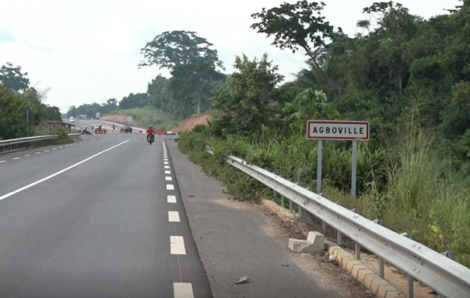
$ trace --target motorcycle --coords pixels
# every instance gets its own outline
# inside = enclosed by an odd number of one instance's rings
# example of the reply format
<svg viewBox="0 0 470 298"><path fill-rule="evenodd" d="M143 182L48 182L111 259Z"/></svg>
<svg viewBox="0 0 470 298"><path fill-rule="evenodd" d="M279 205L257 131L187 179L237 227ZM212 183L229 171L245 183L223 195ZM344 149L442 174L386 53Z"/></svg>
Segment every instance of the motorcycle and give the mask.
<svg viewBox="0 0 470 298"><path fill-rule="evenodd" d="M148 141L151 146L154 141L154 135L152 134L148 136L147 137L147 141Z"/></svg>

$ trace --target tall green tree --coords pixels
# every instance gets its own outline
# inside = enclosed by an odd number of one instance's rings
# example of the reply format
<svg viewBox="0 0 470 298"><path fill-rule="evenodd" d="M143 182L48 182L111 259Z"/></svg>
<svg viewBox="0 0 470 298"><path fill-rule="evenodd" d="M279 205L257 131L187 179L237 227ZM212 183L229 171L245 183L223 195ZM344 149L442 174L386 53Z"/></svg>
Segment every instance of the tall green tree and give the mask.
<svg viewBox="0 0 470 298"><path fill-rule="evenodd" d="M130 94L122 99L119 103L119 109L128 109L140 107L144 107L148 105L148 94L146 93L139 93L133 94L135 93L130 93Z"/></svg>
<svg viewBox="0 0 470 298"><path fill-rule="evenodd" d="M169 82L169 87L175 97L182 99L186 99L186 103L195 92L197 97L196 111L199 116L201 112L201 101L205 101L202 104L207 103L208 90L204 91L207 87L211 86L211 82L214 81L222 80L226 77L217 71L214 64L209 63L203 58L195 58L185 65L178 65L171 71L172 77ZM190 105L187 109L191 109ZM201 98L205 95L205 98Z"/></svg>
<svg viewBox="0 0 470 298"><path fill-rule="evenodd" d="M170 70L173 76L170 80L169 90L172 92L172 100L179 102L178 107L174 112L180 115L190 115L194 109L188 103L192 102L191 98L194 93L197 94L196 108L198 115L201 110L201 101L203 89L212 81L222 76L217 72L216 68L224 69L222 62L218 57L217 50L211 48L213 45L204 38L197 36L195 32L189 31L167 31L157 36L142 49L144 59L138 66L145 66L156 65L160 68L166 68ZM184 112L181 107L185 107Z"/></svg>
<svg viewBox="0 0 470 298"><path fill-rule="evenodd" d="M153 79L147 86L147 92L149 100L149 104L153 105L156 109L161 109L164 111L170 111L169 106L171 99L171 93L168 88L168 79L159 74L158 76Z"/></svg>
<svg viewBox="0 0 470 298"><path fill-rule="evenodd" d="M202 58L208 62L214 64L223 69L222 61L219 60L217 50L210 48L214 45L204 38L197 36L195 31L182 31L166 31L155 37L152 41L147 43L145 47L141 49L141 53L144 55L144 59L140 62L139 67L146 66L157 65L160 69L163 68L172 69L176 66L189 64L193 58Z"/></svg>
<svg viewBox="0 0 470 298"><path fill-rule="evenodd" d="M27 72L23 73L21 71L21 66L14 66L12 62L8 62L0 68L0 85L6 88L8 88L16 92L25 91L29 88L30 81L27 77L28 73Z"/></svg>
<svg viewBox="0 0 470 298"><path fill-rule="evenodd" d="M26 100L18 94L13 91L13 90L0 86L0 139L5 139L16 138L25 136L26 130L26 123L24 115L24 112L28 104Z"/></svg>
<svg viewBox="0 0 470 298"><path fill-rule="evenodd" d="M281 49L288 49L295 53L298 49L303 49L314 65L324 77L328 84L330 90L336 93L336 88L333 81L323 69L316 53L315 52L325 46L327 38L330 38L334 31L333 28L321 13L325 6L324 2L310 2L306 0L302 0L294 4L284 3L279 6L266 10L264 7L261 12L252 14L251 17L260 21L251 25L251 29L256 29L258 33L265 33L267 37L274 36L274 40L272 45Z"/></svg>
<svg viewBox="0 0 470 298"><path fill-rule="evenodd" d="M265 53L261 60L253 59L251 62L245 54L242 57L236 56L234 66L235 71L228 80L226 88L214 90L213 96L209 99L215 109L219 111L211 123L212 129L222 135L233 133L244 135L261 130L263 125L270 125L274 119L276 112L276 103L270 98L277 85L282 81L284 77L278 73L278 66L273 65L272 61L268 61L268 57Z"/></svg>

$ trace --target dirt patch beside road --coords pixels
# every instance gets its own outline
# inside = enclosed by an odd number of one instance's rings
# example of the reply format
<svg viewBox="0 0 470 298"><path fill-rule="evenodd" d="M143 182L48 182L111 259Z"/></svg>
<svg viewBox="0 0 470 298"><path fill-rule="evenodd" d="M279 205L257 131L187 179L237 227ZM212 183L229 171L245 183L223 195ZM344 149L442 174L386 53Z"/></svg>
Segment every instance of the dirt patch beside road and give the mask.
<svg viewBox="0 0 470 298"><path fill-rule="evenodd" d="M208 113L196 116L184 120L170 129L170 131L176 132L178 133L184 131L192 130L197 124L204 125L208 125L208 120L212 119L212 115ZM100 120L113 122L118 123L124 125L138 126L142 124L138 120L134 119L129 124L127 121L127 115L104 115Z"/></svg>
<svg viewBox="0 0 470 298"><path fill-rule="evenodd" d="M211 119L213 115L206 113L208 114L204 114L192 117L182 121L177 125L171 128L170 130L174 132L179 132L191 130L198 124L203 125L208 125L207 121Z"/></svg>

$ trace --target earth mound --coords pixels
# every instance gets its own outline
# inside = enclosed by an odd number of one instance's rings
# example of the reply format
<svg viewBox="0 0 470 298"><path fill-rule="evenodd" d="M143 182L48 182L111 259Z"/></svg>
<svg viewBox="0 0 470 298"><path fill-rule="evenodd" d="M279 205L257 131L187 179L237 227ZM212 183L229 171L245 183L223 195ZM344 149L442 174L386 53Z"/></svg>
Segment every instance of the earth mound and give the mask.
<svg viewBox="0 0 470 298"><path fill-rule="evenodd" d="M189 118L182 121L178 124L170 129L171 131L179 133L179 132L191 130L198 124L203 125L208 125L208 120L212 119L212 115L208 113L206 113Z"/></svg>

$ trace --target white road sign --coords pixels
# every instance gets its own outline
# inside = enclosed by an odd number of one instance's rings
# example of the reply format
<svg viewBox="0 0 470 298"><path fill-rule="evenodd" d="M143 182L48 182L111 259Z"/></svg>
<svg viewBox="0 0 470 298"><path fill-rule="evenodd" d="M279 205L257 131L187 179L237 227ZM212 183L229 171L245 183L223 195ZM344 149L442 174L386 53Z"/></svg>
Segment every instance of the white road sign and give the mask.
<svg viewBox="0 0 470 298"><path fill-rule="evenodd" d="M328 140L369 140L370 128L369 122L359 121L341 121L319 120L309 120L307 123L307 139Z"/></svg>

